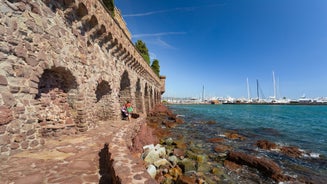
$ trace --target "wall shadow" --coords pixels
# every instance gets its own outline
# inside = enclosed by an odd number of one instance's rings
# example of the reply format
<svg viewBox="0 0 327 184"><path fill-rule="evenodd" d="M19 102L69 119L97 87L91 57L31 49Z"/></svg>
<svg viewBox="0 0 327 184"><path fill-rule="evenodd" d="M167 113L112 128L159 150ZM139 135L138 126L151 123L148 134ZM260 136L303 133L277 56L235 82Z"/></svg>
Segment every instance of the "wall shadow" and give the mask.
<svg viewBox="0 0 327 184"><path fill-rule="evenodd" d="M109 151L109 144L105 142L104 146L105 147L101 149L99 153L99 169L100 167L99 173L101 176L100 181L99 179L99 184L121 184L121 179L117 176L116 175L113 166L113 161L111 158L111 154Z"/></svg>

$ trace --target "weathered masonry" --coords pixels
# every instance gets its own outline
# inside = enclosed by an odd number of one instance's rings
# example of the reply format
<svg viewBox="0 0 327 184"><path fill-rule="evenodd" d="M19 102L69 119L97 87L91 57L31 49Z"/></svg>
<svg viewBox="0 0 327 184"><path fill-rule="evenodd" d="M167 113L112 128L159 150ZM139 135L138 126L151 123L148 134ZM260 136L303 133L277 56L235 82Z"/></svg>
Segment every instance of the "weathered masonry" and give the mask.
<svg viewBox="0 0 327 184"><path fill-rule="evenodd" d="M44 145L44 137L74 134L80 131L85 131L97 125L97 120L116 120L120 118L120 108L126 100L131 100L134 105L134 112L145 115L161 99L161 95L165 89L165 77L159 77L154 73L135 48L128 35L126 29L121 29L126 25L120 26L104 7L101 1L96 0L0 0L0 138L0 154L8 155L18 150L27 149Z"/></svg>

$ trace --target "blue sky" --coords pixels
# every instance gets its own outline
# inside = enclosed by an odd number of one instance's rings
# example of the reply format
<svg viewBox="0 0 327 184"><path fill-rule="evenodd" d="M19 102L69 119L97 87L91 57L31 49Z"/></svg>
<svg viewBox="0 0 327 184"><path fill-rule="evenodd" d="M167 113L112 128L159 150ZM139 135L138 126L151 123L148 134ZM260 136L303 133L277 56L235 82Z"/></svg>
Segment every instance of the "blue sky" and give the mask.
<svg viewBox="0 0 327 184"><path fill-rule="evenodd" d="M139 39L145 42L149 50L152 59L158 59L160 63L160 73L167 76L165 96L186 97L200 97L203 85L206 96L233 97L247 97L246 79L248 78L252 98L256 96L256 80L258 80L261 89L265 97L273 96L273 86L272 71L274 71L276 80L279 86L278 95L283 97L298 98L304 94L308 97L327 97L327 0L156 0L152 1L146 0L116 0L115 5L120 9L130 31L134 43Z"/></svg>

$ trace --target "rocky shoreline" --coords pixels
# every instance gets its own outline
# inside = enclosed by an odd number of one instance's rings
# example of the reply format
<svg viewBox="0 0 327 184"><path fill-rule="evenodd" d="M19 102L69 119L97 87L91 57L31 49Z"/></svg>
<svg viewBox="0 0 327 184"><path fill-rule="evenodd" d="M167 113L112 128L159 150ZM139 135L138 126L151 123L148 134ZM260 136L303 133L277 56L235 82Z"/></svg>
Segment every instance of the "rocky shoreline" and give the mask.
<svg viewBox="0 0 327 184"><path fill-rule="evenodd" d="M297 177L288 175L279 164L269 158L242 152L234 151L232 146L226 143L232 141L243 141L247 138L234 131L225 132L224 137L215 137L207 140L207 142L214 144L214 154L206 154L195 144L190 140L185 140L183 136L171 137L171 128L185 122L165 106L161 104L156 106L152 112L147 116L147 126L133 138L133 146L129 149L133 152L137 152L138 156L142 158L149 174L159 183L171 184L178 183L183 183L188 184L199 183L246 183L250 181L253 183L277 183L281 182L294 183L320 183L323 181L315 180L301 176ZM298 158L308 154L296 147L288 146L280 146L272 142L265 140L258 140L254 145L260 150L265 150L282 154L290 158ZM210 120L207 124L216 123ZM238 177L242 181L234 181Z"/></svg>

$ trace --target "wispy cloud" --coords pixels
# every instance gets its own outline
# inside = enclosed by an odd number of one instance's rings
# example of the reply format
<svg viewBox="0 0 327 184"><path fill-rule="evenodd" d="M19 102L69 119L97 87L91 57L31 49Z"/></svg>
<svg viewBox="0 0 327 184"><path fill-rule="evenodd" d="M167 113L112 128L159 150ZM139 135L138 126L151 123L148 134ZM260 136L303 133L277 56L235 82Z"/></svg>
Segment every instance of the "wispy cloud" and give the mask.
<svg viewBox="0 0 327 184"><path fill-rule="evenodd" d="M185 32L163 32L159 33L153 33L139 34L135 34L131 36L134 38L149 37L157 37L169 35L182 35L187 33Z"/></svg>
<svg viewBox="0 0 327 184"><path fill-rule="evenodd" d="M164 48L173 49L177 49L175 47L171 45L159 38L158 38L155 43L156 44Z"/></svg>
<svg viewBox="0 0 327 184"><path fill-rule="evenodd" d="M124 14L123 17L136 17L149 16L151 15L164 13L176 11L191 11L201 8L210 7L223 6L226 4L224 3L222 4L216 4L200 6L186 7L182 7L170 9L161 10L145 12L141 13L129 14Z"/></svg>

